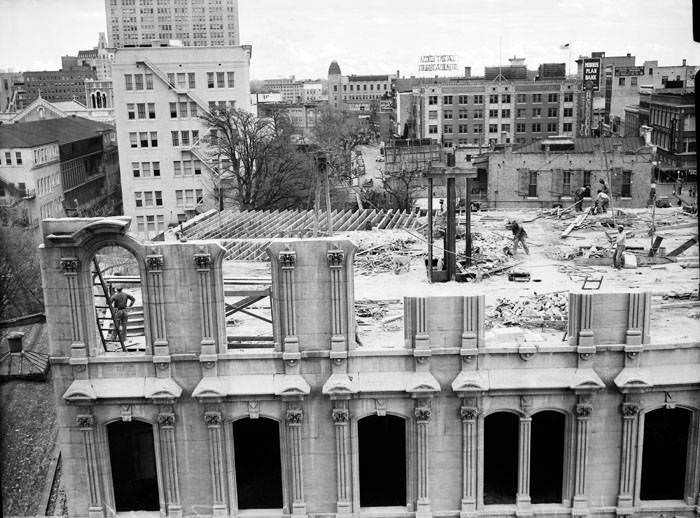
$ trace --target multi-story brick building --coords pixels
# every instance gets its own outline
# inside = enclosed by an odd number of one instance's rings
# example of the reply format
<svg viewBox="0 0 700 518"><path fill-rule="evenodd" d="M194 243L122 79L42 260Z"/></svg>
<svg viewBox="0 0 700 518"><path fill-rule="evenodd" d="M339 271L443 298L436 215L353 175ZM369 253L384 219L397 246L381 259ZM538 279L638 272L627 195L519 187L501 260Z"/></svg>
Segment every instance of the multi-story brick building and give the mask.
<svg viewBox="0 0 700 518"><path fill-rule="evenodd" d="M169 40L178 40L186 46L236 46L240 44L238 9L238 0L105 0L107 20L108 40L113 47L159 46L168 44Z"/></svg>
<svg viewBox="0 0 700 518"><path fill-rule="evenodd" d="M342 75L341 70L337 62L333 61L329 67L328 74L328 98L331 105L339 109L355 112L369 112L373 110L390 111L393 94L393 83L397 76L393 74L375 75Z"/></svg>
<svg viewBox="0 0 700 518"><path fill-rule="evenodd" d="M0 197L4 206L13 206L19 218L37 229L41 219L66 216L66 211L79 215L99 207L103 214L116 214L121 208L119 177L119 162L115 131L112 126L77 117L61 117L0 126L0 181L2 185Z"/></svg>
<svg viewBox="0 0 700 518"><path fill-rule="evenodd" d="M495 144L522 144L551 135L575 135L577 130L580 83L564 77L562 68L554 68L562 71L561 75L547 75L528 80L524 65L514 65L501 68L501 72L492 79L481 77L458 77L426 79L410 79L398 81L397 106L397 133L420 138L433 138L446 147L468 146L485 147Z"/></svg>
<svg viewBox="0 0 700 518"><path fill-rule="evenodd" d="M24 88L26 92L23 103L17 104L15 108L19 111L39 96L51 102L76 100L85 101L85 80L96 79L96 75L90 66L72 66L68 68L55 71L29 71L23 73L24 81Z"/></svg>
<svg viewBox="0 0 700 518"><path fill-rule="evenodd" d="M136 232L143 237L153 237L165 230L167 226L188 219L197 209L212 201L214 187L209 174L207 150L200 139L209 131L199 115L218 107L235 107L250 111L249 74L251 46L233 47L173 47L117 49L113 70L116 126L121 149L120 158L125 214L134 217Z"/></svg>

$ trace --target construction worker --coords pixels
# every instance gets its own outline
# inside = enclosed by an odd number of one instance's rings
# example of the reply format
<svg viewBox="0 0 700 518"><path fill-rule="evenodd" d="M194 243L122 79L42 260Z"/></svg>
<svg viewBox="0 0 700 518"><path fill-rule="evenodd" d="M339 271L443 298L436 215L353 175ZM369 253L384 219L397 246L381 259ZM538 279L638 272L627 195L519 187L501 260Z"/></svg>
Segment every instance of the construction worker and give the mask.
<svg viewBox="0 0 700 518"><path fill-rule="evenodd" d="M127 333L128 309L134 305L135 299L132 295L123 292L121 287L117 287L117 292L112 295L109 300L114 309L114 319L115 329L112 335L112 339L116 338L117 331L123 343L126 339Z"/></svg>
<svg viewBox="0 0 700 518"><path fill-rule="evenodd" d="M613 264L616 269L621 269L623 264L623 255L625 251L626 247L626 235L624 231L624 227L620 224L618 227L618 233L616 237L616 248L613 257Z"/></svg>
<svg viewBox="0 0 700 518"><path fill-rule="evenodd" d="M604 179L600 178L602 179L599 179L599 183L601 184L600 190L607 196L609 196L610 192L608 187Z"/></svg>
<svg viewBox="0 0 700 518"><path fill-rule="evenodd" d="M587 192L589 192L590 186L586 185L580 187L574 192L575 202L575 210L581 213L582 209L583 200Z"/></svg>
<svg viewBox="0 0 700 518"><path fill-rule="evenodd" d="M597 196L595 201L594 212L597 213L607 213L607 208L609 204L609 198L607 194L603 190L599 189L597 192Z"/></svg>
<svg viewBox="0 0 700 518"><path fill-rule="evenodd" d="M529 250L524 239L528 236L525 230L515 219L509 223L509 225L513 233L513 238L512 255L515 256L517 251L518 244L521 244L526 254L529 255Z"/></svg>

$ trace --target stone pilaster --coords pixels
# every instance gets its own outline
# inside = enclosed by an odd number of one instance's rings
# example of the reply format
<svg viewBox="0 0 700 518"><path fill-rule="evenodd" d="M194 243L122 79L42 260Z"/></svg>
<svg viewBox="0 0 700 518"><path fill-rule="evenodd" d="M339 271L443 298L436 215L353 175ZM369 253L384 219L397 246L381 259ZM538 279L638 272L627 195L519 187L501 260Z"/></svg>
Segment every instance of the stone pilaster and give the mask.
<svg viewBox="0 0 700 518"><path fill-rule="evenodd" d="M91 414L82 414L77 416L76 422L78 427L82 433L87 472L87 479L89 499L89 503L88 514L89 518L102 518L104 515L104 508L102 486L99 474L98 460L95 439L95 417Z"/></svg>
<svg viewBox="0 0 700 518"><path fill-rule="evenodd" d="M594 295L590 294L574 293L570 293L569 298L569 319L568 328L569 344L584 348L582 351L595 346L595 334L592 328L593 299Z"/></svg>
<svg viewBox="0 0 700 518"><path fill-rule="evenodd" d="M298 374L298 366L300 358L298 339L296 335L296 316L294 280L294 272L296 265L296 254L289 245L287 248L279 253L278 259L281 271L280 288L280 309L281 329L283 357L287 366L296 367L291 370Z"/></svg>
<svg viewBox="0 0 700 518"><path fill-rule="evenodd" d="M428 401L422 401L414 408L414 413L416 425L417 461L417 489L416 518L430 518L432 515L429 493L428 444L428 428L431 416L431 410Z"/></svg>
<svg viewBox="0 0 700 518"><path fill-rule="evenodd" d="M637 433L639 406L636 403L628 402L623 402L621 407L622 421L622 437L621 458L619 492L617 502L617 514L621 516L628 516L633 514L633 499L636 468Z"/></svg>
<svg viewBox="0 0 700 518"><path fill-rule="evenodd" d="M478 412L478 407L464 405L460 407L460 415L462 426L462 492L460 518L464 518L476 516L477 480L478 430L477 424Z"/></svg>
<svg viewBox="0 0 700 518"><path fill-rule="evenodd" d="M207 411L204 415L204 421L208 428L210 457L210 463L212 482L213 495L212 514L215 517L221 517L228 516L228 511L226 503L226 473L223 442L221 429L222 425L222 414L217 411Z"/></svg>
<svg viewBox="0 0 700 518"><path fill-rule="evenodd" d="M286 422L291 471L292 499L292 514L297 515L306 516L306 506L304 498L304 490L302 454L301 443L301 430L303 422L303 410L295 405L291 405L287 408L286 415Z"/></svg>
<svg viewBox="0 0 700 518"><path fill-rule="evenodd" d="M530 461L531 435L532 419L529 412L519 418L519 437L518 460L518 482L516 500L519 515L528 514L531 501L529 493L530 487Z"/></svg>
<svg viewBox="0 0 700 518"><path fill-rule="evenodd" d="M165 299L163 281L164 257L159 254L151 254L146 256L145 265L147 274L148 312L150 323L150 329L153 351L153 361L158 368L156 372L158 377L170 377L170 356L166 333Z"/></svg>
<svg viewBox="0 0 700 518"><path fill-rule="evenodd" d="M70 315L71 351L70 364L73 368L73 375L75 379L85 379L89 378L87 370L88 357L83 318L84 314L84 309L81 303L78 276L81 267L81 263L79 259L72 257L60 258L60 267L66 279L67 284L68 298L67 304Z"/></svg>
<svg viewBox="0 0 700 518"><path fill-rule="evenodd" d="M626 345L641 345L648 342L651 301L651 293L647 292L629 292L628 321L626 335Z"/></svg>
<svg viewBox="0 0 700 518"><path fill-rule="evenodd" d="M332 364L333 372L345 370L341 368L347 358L347 319L345 315L346 307L346 296L344 279L345 275L344 267L345 263L345 254L343 250L338 248L332 248L327 251L327 260L330 271L331 305L330 309L331 315L331 338L330 343Z"/></svg>
<svg viewBox="0 0 700 518"><path fill-rule="evenodd" d="M483 295L477 296L468 296L463 298L463 319L460 355L464 358L468 357L472 358L477 355L477 348L483 344L484 336L484 327L485 299Z"/></svg>
<svg viewBox="0 0 700 518"><path fill-rule="evenodd" d="M200 354L199 358L202 369L203 376L215 376L217 372L215 368L217 360L215 317L216 308L212 301L211 272L211 255L208 253L201 252L194 255L194 263L198 276L198 283L200 299L200 327L201 331Z"/></svg>
<svg viewBox="0 0 700 518"><path fill-rule="evenodd" d="M587 467L588 461L589 422L592 414L592 405L586 400L580 400L575 407L575 414L576 418L575 425L574 480L574 495L573 500L574 514L579 516L588 514L588 499L586 493Z"/></svg>
<svg viewBox="0 0 700 518"><path fill-rule="evenodd" d="M164 411L157 415L163 478L163 492L168 516L178 517L182 517L182 508L180 502L179 479L178 475L176 446L175 437L175 424L176 418L174 412L170 411Z"/></svg>
<svg viewBox="0 0 700 518"><path fill-rule="evenodd" d="M339 401L335 402L334 408L332 410L332 418L335 430L336 475L337 481L337 514L351 514L352 510L351 499L351 483L350 458L348 445L349 437L349 413L347 401Z"/></svg>

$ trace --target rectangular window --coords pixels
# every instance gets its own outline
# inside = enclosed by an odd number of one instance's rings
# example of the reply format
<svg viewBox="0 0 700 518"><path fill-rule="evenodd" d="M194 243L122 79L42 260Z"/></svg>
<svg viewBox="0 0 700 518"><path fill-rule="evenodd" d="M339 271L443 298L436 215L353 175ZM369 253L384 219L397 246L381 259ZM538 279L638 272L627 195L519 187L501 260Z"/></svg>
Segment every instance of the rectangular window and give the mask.
<svg viewBox="0 0 700 518"><path fill-rule="evenodd" d="M128 119L130 120L134 120L136 118L135 105L136 104L130 103L127 106Z"/></svg>
<svg viewBox="0 0 700 518"><path fill-rule="evenodd" d="M502 124L501 129L502 132L506 132L509 133L511 128L510 125L511 124Z"/></svg>
<svg viewBox="0 0 700 518"><path fill-rule="evenodd" d="M542 101L542 94L540 93L535 93L537 94L532 94L532 102L535 103L541 103Z"/></svg>
<svg viewBox="0 0 700 518"><path fill-rule="evenodd" d="M502 103L507 103L508 105L511 101L511 95L509 94L502 94L501 97Z"/></svg>
<svg viewBox="0 0 700 518"><path fill-rule="evenodd" d="M571 170L563 170L562 173L562 194L565 196L569 196L571 192Z"/></svg>
<svg viewBox="0 0 700 518"><path fill-rule="evenodd" d="M142 194L144 194L144 206L147 207L152 207L153 205L153 192L151 191L146 191Z"/></svg>
<svg viewBox="0 0 700 518"><path fill-rule="evenodd" d="M548 102L558 102L558 94L556 93L549 93L548 96Z"/></svg>
<svg viewBox="0 0 700 518"><path fill-rule="evenodd" d="M186 88L187 81L186 74L184 73L177 73L176 75L177 85L178 89L182 89Z"/></svg>
<svg viewBox="0 0 700 518"><path fill-rule="evenodd" d="M181 190L176 190L176 207L180 208L184 207L184 202L183 191Z"/></svg>
<svg viewBox="0 0 700 518"><path fill-rule="evenodd" d="M443 118L447 120L449 120L453 119L453 114L452 110L445 110L443 113Z"/></svg>
<svg viewBox="0 0 700 518"><path fill-rule="evenodd" d="M142 192L134 192L135 202L135 206L138 208L143 207Z"/></svg>
<svg viewBox="0 0 700 518"><path fill-rule="evenodd" d="M184 176L192 176L192 161L190 160L186 160L184 161L183 162L183 172Z"/></svg>
<svg viewBox="0 0 700 518"><path fill-rule="evenodd" d="M532 132L541 132L541 124L539 123L533 123L532 126Z"/></svg>
<svg viewBox="0 0 700 518"><path fill-rule="evenodd" d="M484 100L483 99L483 95L475 95L474 98L474 104L483 104Z"/></svg>
<svg viewBox="0 0 700 518"><path fill-rule="evenodd" d="M566 123L563 123L563 131L569 133L567 132L572 132L572 123L568 122L564 122Z"/></svg>
<svg viewBox="0 0 700 518"><path fill-rule="evenodd" d="M154 119L156 118L155 107L155 103L149 103L147 104L148 112L148 118L150 119Z"/></svg>
<svg viewBox="0 0 700 518"><path fill-rule="evenodd" d="M144 90L143 74L134 74L134 89L137 90Z"/></svg>
<svg viewBox="0 0 700 518"><path fill-rule="evenodd" d="M169 85L173 87L175 87L175 74L173 73L168 73L167 76Z"/></svg>
<svg viewBox="0 0 700 518"><path fill-rule="evenodd" d="M162 195L162 191L155 191L155 202L156 206L162 206L163 204Z"/></svg>
<svg viewBox="0 0 700 518"><path fill-rule="evenodd" d="M174 176L181 176L182 174L181 166L181 162L179 161L175 161L174 160L173 165Z"/></svg>
<svg viewBox="0 0 700 518"><path fill-rule="evenodd" d="M173 102L170 102L169 104L170 110L170 114L171 118L177 118L177 103Z"/></svg>
<svg viewBox="0 0 700 518"><path fill-rule="evenodd" d="M177 131L171 131L172 145L174 147L179 147L179 132Z"/></svg>
<svg viewBox="0 0 700 518"><path fill-rule="evenodd" d="M622 174L621 197L626 198L631 198L631 182L632 172L629 170L622 170Z"/></svg>
<svg viewBox="0 0 700 518"><path fill-rule="evenodd" d="M473 132L476 133L481 133L483 132L483 128L482 124L474 124L473 128Z"/></svg>
<svg viewBox="0 0 700 518"><path fill-rule="evenodd" d="M129 135L130 143L130 147L133 148L137 148L138 146L138 136L136 132L130 132Z"/></svg>
<svg viewBox="0 0 700 518"><path fill-rule="evenodd" d="M620 77L618 82L619 86L625 86L625 77Z"/></svg>
<svg viewBox="0 0 700 518"><path fill-rule="evenodd" d="M155 231L155 216L146 216L147 230L150 231Z"/></svg>
<svg viewBox="0 0 700 518"><path fill-rule="evenodd" d="M157 231L161 232L165 230L164 216L162 215L158 215L156 216L157 220Z"/></svg>
<svg viewBox="0 0 700 518"><path fill-rule="evenodd" d="M453 131L453 127L450 125L444 125L443 128L443 132L446 133L452 133Z"/></svg>
<svg viewBox="0 0 700 518"><path fill-rule="evenodd" d="M511 113L510 109L505 109L501 111L501 117L504 118L510 118Z"/></svg>
<svg viewBox="0 0 700 518"><path fill-rule="evenodd" d="M489 97L489 103L492 104L498 104L499 96L496 94L491 94Z"/></svg>
<svg viewBox="0 0 700 518"><path fill-rule="evenodd" d="M185 201L186 207L193 207L194 205L194 190L192 189L189 189L185 190Z"/></svg>
<svg viewBox="0 0 700 518"><path fill-rule="evenodd" d="M548 110L548 117L557 117L558 115L558 110L557 108L549 107Z"/></svg>
<svg viewBox="0 0 700 518"><path fill-rule="evenodd" d="M196 118L198 115L197 103L193 101L189 102L190 116L192 118Z"/></svg>
<svg viewBox="0 0 700 518"><path fill-rule="evenodd" d="M566 117L572 117L573 115L573 108L564 108L563 111L563 116Z"/></svg>
<svg viewBox="0 0 700 518"><path fill-rule="evenodd" d="M573 102L573 92L566 92L564 95L564 102Z"/></svg>
<svg viewBox="0 0 700 518"><path fill-rule="evenodd" d="M224 80L225 76L224 72L216 72L217 88L224 88L225 84Z"/></svg>
<svg viewBox="0 0 700 518"><path fill-rule="evenodd" d="M449 95L451 96L443 96L443 104L453 104L453 96Z"/></svg>
<svg viewBox="0 0 700 518"><path fill-rule="evenodd" d="M151 147L158 147L158 143L157 132L150 132Z"/></svg>
<svg viewBox="0 0 700 518"><path fill-rule="evenodd" d="M156 177L160 177L160 162L158 161L154 162L153 161L152 167L153 165L153 176Z"/></svg>
<svg viewBox="0 0 700 518"><path fill-rule="evenodd" d="M146 105L143 103L139 103L135 106L137 106L137 115L138 119L145 119L146 117Z"/></svg>
<svg viewBox="0 0 700 518"><path fill-rule="evenodd" d="M428 114L428 119L431 120L436 120L437 118L437 111L433 110L430 110Z"/></svg>
<svg viewBox="0 0 700 518"><path fill-rule="evenodd" d="M145 73L146 89L149 90L153 90L153 75L149 73L147 73L146 75Z"/></svg>
<svg viewBox="0 0 700 518"><path fill-rule="evenodd" d="M186 129L185 131L181 131L181 142L182 146L189 146L190 142L189 135L189 133Z"/></svg>
<svg viewBox="0 0 700 518"><path fill-rule="evenodd" d="M460 95L458 98L459 105L460 104L468 104L468 96L466 95Z"/></svg>
<svg viewBox="0 0 700 518"><path fill-rule="evenodd" d="M528 197L537 197L537 171L529 171L528 193Z"/></svg>
<svg viewBox="0 0 700 518"><path fill-rule="evenodd" d="M133 177L136 178L140 177L140 166L138 162L132 162L132 169Z"/></svg>
<svg viewBox="0 0 700 518"><path fill-rule="evenodd" d="M188 102L184 101L180 102L179 103L179 117L182 118L187 118L188 116Z"/></svg>
<svg viewBox="0 0 700 518"><path fill-rule="evenodd" d="M144 217L142 216L137 216L136 218L137 222L137 226L138 232L142 233L145 232L145 226Z"/></svg>
<svg viewBox="0 0 700 518"><path fill-rule="evenodd" d="M524 108L518 108L516 112L516 117L518 118L522 118L526 117L526 109Z"/></svg>
<svg viewBox="0 0 700 518"><path fill-rule="evenodd" d="M140 132L139 135L140 147L144 148L148 147L148 133L146 132Z"/></svg>
<svg viewBox="0 0 700 518"><path fill-rule="evenodd" d="M428 104L431 105L437 105L438 103L438 96L429 96L428 99Z"/></svg>
<svg viewBox="0 0 700 518"><path fill-rule="evenodd" d="M192 142L193 144L197 141L199 133L199 130L192 130Z"/></svg>
<svg viewBox="0 0 700 518"><path fill-rule="evenodd" d="M521 133L526 132L526 125L523 123L517 123L516 126L516 132L520 132Z"/></svg>
<svg viewBox="0 0 700 518"><path fill-rule="evenodd" d="M498 124L489 124L489 133L498 133Z"/></svg>
<svg viewBox="0 0 700 518"><path fill-rule="evenodd" d="M552 122L548 122L550 123L547 123L547 131L548 133L557 132L557 123Z"/></svg>
<svg viewBox="0 0 700 518"><path fill-rule="evenodd" d="M196 175L201 175L202 171L202 162L199 160L195 160L193 161L194 173Z"/></svg>
<svg viewBox="0 0 700 518"><path fill-rule="evenodd" d="M473 111L473 118L476 119L483 119L483 110L479 109Z"/></svg>
<svg viewBox="0 0 700 518"><path fill-rule="evenodd" d="M130 74L125 74L125 89L128 91L133 90L133 86L132 75Z"/></svg>
<svg viewBox="0 0 700 518"><path fill-rule="evenodd" d="M638 84L638 78L636 77L631 77L630 80L630 86L637 86Z"/></svg>
<svg viewBox="0 0 700 518"><path fill-rule="evenodd" d="M227 84L228 88L234 88L235 84L234 77L235 76L234 72L230 71L226 73L227 77Z"/></svg>
<svg viewBox="0 0 700 518"><path fill-rule="evenodd" d="M195 77L195 73L188 73L188 88L191 89L195 89L196 87Z"/></svg>
<svg viewBox="0 0 700 518"><path fill-rule="evenodd" d="M142 169L143 177L150 177L151 175L151 170L150 163L148 162L143 162L141 165Z"/></svg>
<svg viewBox="0 0 700 518"><path fill-rule="evenodd" d="M541 115L541 108L533 108L532 111L532 116L535 117L540 117Z"/></svg>
<svg viewBox="0 0 700 518"><path fill-rule="evenodd" d="M526 103L527 101L527 95L525 94L517 94L516 101L518 103Z"/></svg>
<svg viewBox="0 0 700 518"><path fill-rule="evenodd" d="M490 109L489 112L489 117L492 118L497 118L498 116L498 110L496 109Z"/></svg>
<svg viewBox="0 0 700 518"><path fill-rule="evenodd" d="M458 118L461 119L467 119L468 117L468 111L465 109L460 109L458 113Z"/></svg>
<svg viewBox="0 0 700 518"><path fill-rule="evenodd" d="M438 133L438 129L437 125L429 125L428 129L428 133L431 134L436 134Z"/></svg>
<svg viewBox="0 0 700 518"><path fill-rule="evenodd" d="M212 72L207 72L207 87L210 88L214 88L214 73Z"/></svg>
<svg viewBox="0 0 700 518"><path fill-rule="evenodd" d="M201 189L196 189L195 191L196 203L199 204L203 202L203 190Z"/></svg>

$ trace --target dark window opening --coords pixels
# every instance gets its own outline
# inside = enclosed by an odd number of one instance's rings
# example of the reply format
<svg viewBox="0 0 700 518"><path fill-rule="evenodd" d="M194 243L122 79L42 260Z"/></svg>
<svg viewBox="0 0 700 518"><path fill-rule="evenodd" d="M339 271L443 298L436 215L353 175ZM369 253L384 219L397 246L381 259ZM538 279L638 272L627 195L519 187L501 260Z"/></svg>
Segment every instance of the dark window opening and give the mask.
<svg viewBox="0 0 700 518"><path fill-rule="evenodd" d="M239 509L281 509L283 506L279 427L276 421L264 418L254 419L245 418L233 422L235 466L236 481Z"/></svg>
<svg viewBox="0 0 700 518"><path fill-rule="evenodd" d="M499 412L486 417L484 423L484 504L514 504L516 500L517 484L519 421L517 415L505 412Z"/></svg>
<svg viewBox="0 0 700 518"><path fill-rule="evenodd" d="M116 511L159 511L158 487L152 425L137 421L127 422L118 421L107 425L112 476Z"/></svg>
<svg viewBox="0 0 700 518"><path fill-rule="evenodd" d="M691 412L684 409L659 409L647 413L645 417L640 498L644 500L660 500L683 499L684 493L688 440Z"/></svg>
<svg viewBox="0 0 700 518"><path fill-rule="evenodd" d="M551 411L543 411L535 414L532 419L531 439L530 494L532 503L562 503L562 498L564 454L565 434L565 416L559 412Z"/></svg>
<svg viewBox="0 0 700 518"><path fill-rule="evenodd" d="M389 506L406 506L406 467L405 420L396 416L368 416L358 421L360 488L360 507Z"/></svg>

